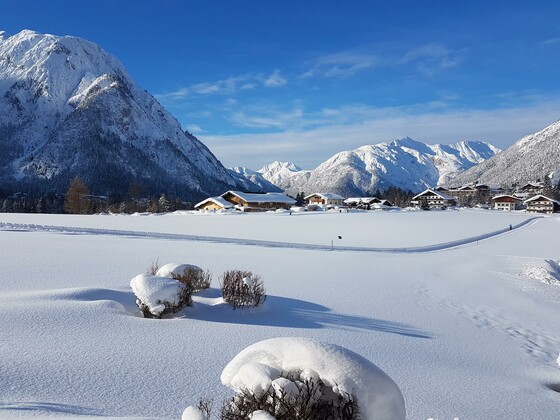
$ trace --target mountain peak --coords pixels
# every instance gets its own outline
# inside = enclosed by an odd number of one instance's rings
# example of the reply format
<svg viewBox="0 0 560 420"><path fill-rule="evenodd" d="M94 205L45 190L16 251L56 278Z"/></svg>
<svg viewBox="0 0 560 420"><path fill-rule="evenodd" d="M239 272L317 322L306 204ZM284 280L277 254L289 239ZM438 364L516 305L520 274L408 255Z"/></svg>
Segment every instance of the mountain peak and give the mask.
<svg viewBox="0 0 560 420"><path fill-rule="evenodd" d="M429 145L407 137L386 143L362 146L354 150L344 151L336 154L311 171L292 172L285 169L278 171L278 165L274 166L276 172L266 167L260 171L265 178L292 194L303 191L308 192L331 192L346 196L359 196L378 189L384 190L392 186L414 191L422 190L428 185L435 186L458 173L493 155L493 147L483 142L478 143L462 142L455 145Z"/></svg>
<svg viewBox="0 0 560 420"><path fill-rule="evenodd" d="M0 159L0 181L15 191L23 185L38 184L51 191L62 192L68 188L69 180L79 174L95 194L123 194L131 181L144 184L147 194L167 193L186 198L197 198L237 186L236 182L208 149L193 136L186 135L175 118L168 113L151 95L138 87L118 60L94 43L77 37L39 34L28 29L0 42L0 149L6 151Z"/></svg>

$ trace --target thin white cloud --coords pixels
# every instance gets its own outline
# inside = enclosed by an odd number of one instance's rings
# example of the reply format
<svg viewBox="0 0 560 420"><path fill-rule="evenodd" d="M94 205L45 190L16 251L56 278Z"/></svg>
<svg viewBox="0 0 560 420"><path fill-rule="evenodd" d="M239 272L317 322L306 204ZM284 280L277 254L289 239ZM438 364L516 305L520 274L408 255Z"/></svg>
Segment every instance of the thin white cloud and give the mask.
<svg viewBox="0 0 560 420"><path fill-rule="evenodd" d="M187 126L186 129L192 133L197 134L197 133L201 133L204 131L199 125L193 124L191 124Z"/></svg>
<svg viewBox="0 0 560 420"><path fill-rule="evenodd" d="M559 44L560 44L560 37L557 37L553 38L547 39L541 42L542 45L549 46L555 46Z"/></svg>
<svg viewBox="0 0 560 420"><path fill-rule="evenodd" d="M255 90L258 86L271 87L278 87L286 85L288 82L279 69L275 69L270 75L265 75L260 73L254 74L246 74L210 82L206 82L194 84L187 87L183 87L175 91L154 95L159 100L164 101L179 101L189 97L211 95L233 95L239 91L250 90Z"/></svg>
<svg viewBox="0 0 560 420"><path fill-rule="evenodd" d="M279 87L283 86L287 84L287 80L282 76L280 71L281 70L277 69L264 80L264 86L269 87Z"/></svg>
<svg viewBox="0 0 560 420"><path fill-rule="evenodd" d="M310 68L299 76L302 80L314 77L337 78L345 78L353 76L360 72L381 68L394 67L401 67L406 64L413 64L415 69L427 75L431 76L442 70L457 66L463 58L464 52L452 50L441 44L433 43L420 46L400 54L394 51L390 53L368 52L345 51L327 55L316 59L310 64Z"/></svg>
<svg viewBox="0 0 560 420"><path fill-rule="evenodd" d="M440 44L427 44L409 51L399 60L399 64L415 64L417 69L423 73L432 76L441 70L451 68L457 66L462 59L463 52L454 51Z"/></svg>
<svg viewBox="0 0 560 420"><path fill-rule="evenodd" d="M299 76L304 79L314 77L333 77L344 78L352 76L362 71L379 67L384 66L384 60L377 56L372 54L367 54L352 52L341 52L333 54L327 55L316 59L309 70Z"/></svg>
<svg viewBox="0 0 560 420"><path fill-rule="evenodd" d="M480 140L487 141L501 148L506 148L524 135L537 131L558 119L560 100L543 98L541 102L505 109L486 110L470 109L447 111L428 109L422 105L412 108L373 108L358 106L323 110L309 118L318 121L321 115L330 117L331 122L309 128L310 124L301 122L292 128L285 121L296 121L301 117L287 112L284 119L277 117L273 124L263 116L262 124L281 128L281 132L222 136L202 136L201 139L226 166L246 166L253 169L257 169L274 160L291 161L307 169L311 169L340 151L353 149L366 144L374 144L408 136L430 144L439 143L446 144L466 140ZM257 128L260 120L254 120ZM245 115L246 120L252 118Z"/></svg>

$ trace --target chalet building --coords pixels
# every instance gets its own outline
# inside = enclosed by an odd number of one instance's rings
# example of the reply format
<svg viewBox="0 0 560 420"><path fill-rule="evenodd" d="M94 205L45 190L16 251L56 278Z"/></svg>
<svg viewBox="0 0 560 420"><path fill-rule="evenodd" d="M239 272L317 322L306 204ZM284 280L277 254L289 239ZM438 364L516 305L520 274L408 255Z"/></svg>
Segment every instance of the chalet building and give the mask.
<svg viewBox="0 0 560 420"><path fill-rule="evenodd" d="M471 184L455 188L449 189L446 194L456 197L458 203L463 204L473 204L473 201L487 201L489 197L491 190L488 185L480 184Z"/></svg>
<svg viewBox="0 0 560 420"><path fill-rule="evenodd" d="M318 204L326 206L332 205L333 206L337 206L344 205L344 197L337 194L331 193L315 193L309 195L303 198L310 204Z"/></svg>
<svg viewBox="0 0 560 420"><path fill-rule="evenodd" d="M422 207L425 202L430 209L444 209L448 207L457 205L457 200L455 197L430 189L428 189L412 198L411 205L415 207Z"/></svg>
<svg viewBox="0 0 560 420"><path fill-rule="evenodd" d="M498 210L508 211L517 210L521 209L522 203L522 199L514 195L505 195L497 195L492 198L493 204L493 209Z"/></svg>
<svg viewBox="0 0 560 420"><path fill-rule="evenodd" d="M352 207L370 210L370 209L375 208L379 208L384 209L382 208L392 207L393 205L390 201L385 199L381 199L377 197L352 197L343 201L347 206Z"/></svg>
<svg viewBox="0 0 560 420"><path fill-rule="evenodd" d="M560 201L555 200L545 196L541 194L538 194L524 201L527 207L527 212L532 213L541 213L552 214L550 213L560 212Z"/></svg>
<svg viewBox="0 0 560 420"><path fill-rule="evenodd" d="M234 205L230 202L219 196L215 197L211 197L204 200L198 203L194 207L195 209L203 211L206 210L211 211L233 209Z"/></svg>
<svg viewBox="0 0 560 420"><path fill-rule="evenodd" d="M537 195L542 194L544 186L544 183L540 182L530 182L517 189L516 192L515 192L517 196L528 198Z"/></svg>
<svg viewBox="0 0 560 420"><path fill-rule="evenodd" d="M234 205L235 208L240 210L249 212L258 211L265 211L281 209L288 209L294 205L295 205L296 200L282 193L250 193L230 190L220 196L221 198Z"/></svg>

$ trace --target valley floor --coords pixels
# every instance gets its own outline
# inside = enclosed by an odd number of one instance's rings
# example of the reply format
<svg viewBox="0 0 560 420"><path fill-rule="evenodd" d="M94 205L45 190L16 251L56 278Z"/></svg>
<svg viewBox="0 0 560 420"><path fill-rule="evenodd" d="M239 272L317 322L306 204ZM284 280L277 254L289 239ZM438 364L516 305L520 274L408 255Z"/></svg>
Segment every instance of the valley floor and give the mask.
<svg viewBox="0 0 560 420"><path fill-rule="evenodd" d="M560 350L560 217L469 210L465 211L207 215L185 213L154 216L87 216L0 214L0 287L3 299L0 310L0 418L43 416L98 416L179 419L184 408L204 397L215 397L216 405L232 394L219 380L222 369L243 348L262 339L287 336L310 337L340 345L370 359L391 377L403 391L409 419L556 419L560 410L560 366L556 363ZM170 262L195 264L214 273L212 288L195 297L195 303L172 319L157 320L141 318L128 282L157 259L161 265ZM269 297L262 308L241 311L212 305L219 293L219 275L227 269L247 269L261 275Z"/></svg>

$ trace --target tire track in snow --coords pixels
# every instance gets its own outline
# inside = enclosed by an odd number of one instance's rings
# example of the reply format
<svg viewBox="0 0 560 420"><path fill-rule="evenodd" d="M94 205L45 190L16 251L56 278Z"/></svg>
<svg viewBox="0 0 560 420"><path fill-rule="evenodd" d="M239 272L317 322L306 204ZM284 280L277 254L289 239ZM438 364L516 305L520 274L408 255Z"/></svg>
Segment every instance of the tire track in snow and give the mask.
<svg viewBox="0 0 560 420"><path fill-rule="evenodd" d="M424 246L388 248L370 247L337 246L333 249L328 245L268 241L264 240L207 236L182 234L105 229L97 228L86 228L59 226L30 224L6 223L0 222L0 230L11 231L28 231L83 235L101 235L153 239L193 241L263 247L329 251L345 251L379 253L422 253L447 250L469 245L479 241L510 233L514 230L536 223L542 216L533 217L507 228L494 231L475 236L452 241Z"/></svg>

